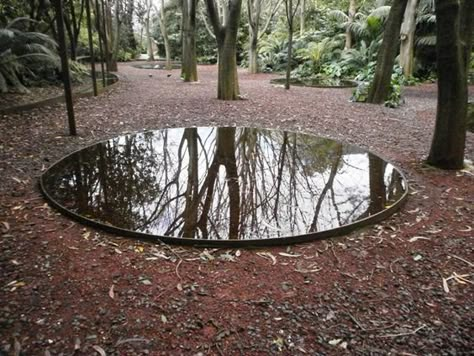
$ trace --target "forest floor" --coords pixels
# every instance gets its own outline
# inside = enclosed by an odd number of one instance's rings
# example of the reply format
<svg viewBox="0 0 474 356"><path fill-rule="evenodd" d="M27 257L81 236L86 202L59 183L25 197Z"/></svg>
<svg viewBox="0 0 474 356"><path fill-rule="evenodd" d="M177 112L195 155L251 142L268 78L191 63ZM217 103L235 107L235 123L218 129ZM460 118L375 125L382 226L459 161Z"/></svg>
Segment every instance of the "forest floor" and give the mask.
<svg viewBox="0 0 474 356"><path fill-rule="evenodd" d="M432 84L406 88L406 104L397 109L348 102L351 89L323 89L292 87L289 91L268 84L276 75L239 73L241 92L246 100L227 102L216 100L216 66L199 66L200 83L181 83L179 71L142 70L123 63L118 71L122 81L103 96L79 99L76 105L77 137L68 136L64 104L0 118L0 354L49 355L265 355L269 354L306 355L468 355L474 350L474 242L474 174L470 170L445 172L422 165L430 146L436 108L436 86ZM82 226L52 210L39 193L38 178L47 167L65 155L88 144L132 131L194 125L233 125L289 129L329 137L371 150L397 165L405 172L410 184L410 196L400 212L380 224L355 231L347 236L286 247L235 250L186 248L172 245L156 245L116 236ZM466 154L471 161L474 157L474 134L468 132Z"/></svg>

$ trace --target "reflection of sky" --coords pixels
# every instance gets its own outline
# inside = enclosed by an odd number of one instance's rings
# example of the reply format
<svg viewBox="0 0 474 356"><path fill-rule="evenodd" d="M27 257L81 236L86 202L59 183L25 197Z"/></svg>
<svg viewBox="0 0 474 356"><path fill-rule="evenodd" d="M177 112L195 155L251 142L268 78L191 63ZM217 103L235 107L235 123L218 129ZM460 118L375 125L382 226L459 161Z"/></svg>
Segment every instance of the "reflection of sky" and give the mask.
<svg viewBox="0 0 474 356"><path fill-rule="evenodd" d="M357 148L346 146L337 151L338 144L328 140L292 133L288 134L288 143L285 153L285 164L280 168L284 138L282 131L255 130L256 140L249 138L243 139L243 129L236 129L236 160L239 177L241 223L240 238L257 238L280 237L309 232L320 199L320 208L315 231L327 230L355 221L368 210L370 203L369 155ZM133 228L149 233L164 234L173 226L170 236L179 236L184 222L183 212L185 206L188 181L188 169L190 160L187 143L184 138L185 129L171 129L150 133L137 134L134 146L130 147L126 136L108 141L113 150L104 145L108 159L130 169L130 177L126 176L128 172L121 172L127 186L127 179L138 180L153 160L153 169L146 172L147 184L134 189L129 197L123 196L126 187L115 188L123 191L114 192L113 196L119 196L126 204L120 205L121 213L139 217L140 223L133 224ZM217 175L208 222L211 238L227 238L229 231L229 195L226 169L221 164ZM198 128L198 177L200 190L205 180L216 149L216 128ZM89 206L100 211L100 220L112 221L119 227L132 228L125 223L113 219L113 212L104 207L104 187L111 190L113 186L103 187L98 179L92 179L86 185ZM74 191L77 187L77 176L58 171L56 180L62 175L70 177L62 182L59 193L50 192L59 200L66 196L70 200L74 199ZM337 160L337 152L341 154L333 184L325 189ZM392 165L386 165L384 174L385 186L389 185L393 169ZM98 157L91 157L97 173L104 168L98 166ZM244 146L247 157L252 156L248 161L243 158ZM278 184L278 174L281 168L281 185ZM127 153L132 150L131 159L127 162ZM202 212L203 194L198 216ZM296 145L292 142L297 135Z"/></svg>

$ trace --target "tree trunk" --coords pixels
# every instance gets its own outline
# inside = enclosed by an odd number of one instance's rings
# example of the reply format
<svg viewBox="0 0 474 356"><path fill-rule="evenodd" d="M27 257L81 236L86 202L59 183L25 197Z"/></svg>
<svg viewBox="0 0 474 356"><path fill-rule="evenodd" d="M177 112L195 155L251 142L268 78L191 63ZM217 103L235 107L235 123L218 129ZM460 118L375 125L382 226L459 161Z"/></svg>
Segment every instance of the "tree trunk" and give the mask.
<svg viewBox="0 0 474 356"><path fill-rule="evenodd" d="M119 47L121 28L121 2L117 0L115 6L115 31L113 37L113 54L112 59L114 63L115 61L115 66L117 66L117 62Z"/></svg>
<svg viewBox="0 0 474 356"><path fill-rule="evenodd" d="M114 72L118 70L117 64L116 57L114 57L113 52L114 45L116 38L114 38L113 30L112 17L111 8L108 0L103 0L105 5L104 18L106 29L105 33L106 33L107 44L106 45L107 49L106 52L106 60L107 66L109 71Z"/></svg>
<svg viewBox="0 0 474 356"><path fill-rule="evenodd" d="M236 41L230 38L226 38L223 45L219 46L218 69L218 99L225 100L235 100L239 99L239 89L237 72L236 53Z"/></svg>
<svg viewBox="0 0 474 356"><path fill-rule="evenodd" d="M287 59L286 78L285 85L285 89L290 89L291 69L292 56L293 38L293 25L292 20L288 25L288 42ZM289 0L289 2L292 6L292 0Z"/></svg>
<svg viewBox="0 0 474 356"><path fill-rule="evenodd" d="M356 12L356 0L350 0L348 14L348 20L349 24L353 22ZM350 30L349 26L347 26L345 36L345 50L352 48L352 34Z"/></svg>
<svg viewBox="0 0 474 356"><path fill-rule="evenodd" d="M377 57L377 64L373 81L370 87L367 101L370 103L379 104L383 103L389 94L390 88L391 77L396 54L399 47L399 39L400 29L403 17L408 0L395 0L390 10L383 36L383 41Z"/></svg>
<svg viewBox="0 0 474 356"><path fill-rule="evenodd" d="M463 168L466 132L467 110L467 97L468 99L465 48L462 40L464 35L461 20L461 6L459 0L436 0L437 36L437 43L436 47L437 57L438 92L438 102L435 129L430 151L427 162L432 165L444 169L459 169ZM472 23L467 26L472 26Z"/></svg>
<svg viewBox="0 0 474 356"><path fill-rule="evenodd" d="M418 0L409 0L405 11L404 18L403 22L401 26L400 37L401 42L400 47L400 64L403 69L403 71L405 78L409 78L413 75L414 63L414 41L416 25L415 19Z"/></svg>
<svg viewBox="0 0 474 356"><path fill-rule="evenodd" d="M216 38L219 56L218 61L218 90L217 98L223 100L234 100L239 99L239 87L238 82L236 53L237 41L237 37L240 18L241 4L241 0L228 0L228 8L223 12L226 13L224 25L220 23L219 15L214 0L206 0L206 3L209 15Z"/></svg>
<svg viewBox="0 0 474 356"><path fill-rule="evenodd" d="M171 53L168 35L166 24L165 13L164 0L161 0L161 7L159 15L159 24L161 33L163 38L165 49L165 56L166 58L165 69L170 70L172 69L171 62Z"/></svg>
<svg viewBox="0 0 474 356"><path fill-rule="evenodd" d="M197 0L183 0L182 5L182 44L182 71L181 76L185 82L193 82L198 81L197 67L195 34L196 30L195 26L196 22L196 12Z"/></svg>
<svg viewBox="0 0 474 356"><path fill-rule="evenodd" d="M248 57L249 61L248 68L249 73L254 74L258 72L258 59L257 46L258 42L259 26L261 10L261 0L247 0L248 10L248 14L249 36L249 48Z"/></svg>
<svg viewBox="0 0 474 356"><path fill-rule="evenodd" d="M152 5L152 0L149 0L147 6L148 6L147 10L146 23L145 21L146 31L147 40L148 54L148 60L150 61L154 61L153 44L150 29L150 16Z"/></svg>
<svg viewBox="0 0 474 356"><path fill-rule="evenodd" d="M258 34L254 32L250 31L249 36L249 67L248 69L249 73L254 74L259 72L258 61L258 53L257 49L258 41Z"/></svg>
<svg viewBox="0 0 474 356"><path fill-rule="evenodd" d="M469 72L470 64L470 58L473 44L474 36L474 1L470 0L463 0L463 6L461 14L461 31L462 41L465 45L464 54L464 59L466 67L466 76Z"/></svg>
<svg viewBox="0 0 474 356"><path fill-rule="evenodd" d="M305 16L306 4L306 0L301 0L300 15L300 36L302 36L305 31ZM351 0L351 2L353 1L355 0Z"/></svg>

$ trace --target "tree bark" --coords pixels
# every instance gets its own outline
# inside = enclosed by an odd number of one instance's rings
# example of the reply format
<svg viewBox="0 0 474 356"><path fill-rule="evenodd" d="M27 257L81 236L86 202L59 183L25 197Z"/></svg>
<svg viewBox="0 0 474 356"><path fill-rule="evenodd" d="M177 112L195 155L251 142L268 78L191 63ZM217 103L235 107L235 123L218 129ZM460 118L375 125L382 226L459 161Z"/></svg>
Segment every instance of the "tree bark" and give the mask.
<svg viewBox="0 0 474 356"><path fill-rule="evenodd" d="M114 35L113 31L112 14L110 5L109 0L103 0L104 10L103 12L105 24L105 38L107 39L106 44L106 63L109 71L114 72L118 70L116 58L113 53L114 44L117 39Z"/></svg>
<svg viewBox="0 0 474 356"><path fill-rule="evenodd" d="M145 22L146 34L147 38L148 56L148 60L150 61L154 61L153 44L153 43L150 30L150 16L152 5L152 0L148 0L147 5L147 13Z"/></svg>
<svg viewBox="0 0 474 356"><path fill-rule="evenodd" d="M437 36L437 43L436 47L437 57L438 92L438 102L435 129L430 151L427 162L432 165L442 169L463 169L467 115L467 100L468 96L465 45L462 40L464 36L462 23L461 5L458 0L436 0ZM468 27L472 26L471 22Z"/></svg>
<svg viewBox="0 0 474 356"><path fill-rule="evenodd" d="M293 23L291 20L291 25L289 22L288 25L288 44L287 57L286 78L285 85L285 89L289 90L290 89L291 69L292 53L293 41ZM289 0L289 3L292 4L292 0Z"/></svg>
<svg viewBox="0 0 474 356"><path fill-rule="evenodd" d="M237 71L237 66L236 53L238 28L240 18L241 4L241 0L228 0L228 7L223 11L226 15L223 25L220 21L216 5L214 0L206 0L206 3L209 15L216 38L218 49L218 91L217 98L223 100L235 100L239 99L239 89Z"/></svg>
<svg viewBox="0 0 474 356"><path fill-rule="evenodd" d="M115 7L115 26L113 38L113 46L112 59L114 63L115 61L115 67L117 64L117 62L119 47L121 28L121 1L117 0L116 0Z"/></svg>
<svg viewBox="0 0 474 356"><path fill-rule="evenodd" d="M465 46L464 51L464 59L466 67L466 76L469 72L470 64L470 58L473 44L474 36L474 1L470 0L463 0L461 16L461 30L462 42Z"/></svg>
<svg viewBox="0 0 474 356"><path fill-rule="evenodd" d="M258 38L259 26L261 11L261 4L262 0L247 0L248 14L249 38L249 51L248 55L249 61L249 65L248 69L249 73L254 74L258 72L258 57L257 50Z"/></svg>
<svg viewBox="0 0 474 356"><path fill-rule="evenodd" d="M248 56L249 62L248 69L249 73L254 74L259 72L258 61L258 41L260 37L260 33L264 33L270 24L271 20L275 15L283 0L269 1L266 3L270 12L265 24L261 30L260 27L260 21L262 13L263 0L247 0L249 32L249 49Z"/></svg>
<svg viewBox="0 0 474 356"><path fill-rule="evenodd" d="M288 41L287 62L285 88L286 90L290 89L291 64L292 59L293 41L293 25L295 16L301 0L297 0L296 6L293 11L293 0L285 0L285 4L286 16L288 28Z"/></svg>
<svg viewBox="0 0 474 356"><path fill-rule="evenodd" d="M161 33L163 38L165 49L165 59L166 57L165 69L170 70L172 69L171 62L171 51L170 46L167 29L166 23L165 12L164 0L161 0L161 8L159 14L159 24Z"/></svg>
<svg viewBox="0 0 474 356"><path fill-rule="evenodd" d="M182 71L181 76L185 82L193 82L198 81L197 67L195 34L196 30L196 14L197 0L183 0L182 3Z"/></svg>
<svg viewBox="0 0 474 356"><path fill-rule="evenodd" d="M379 104L383 103L389 94L390 88L391 77L396 54L399 47L399 37L401 24L408 0L395 0L391 7L384 32L382 45L378 52L376 69L374 78L369 90L368 99L369 103Z"/></svg>
<svg viewBox="0 0 474 356"><path fill-rule="evenodd" d="M413 75L414 63L414 43L416 24L415 19L416 15L416 11L418 0L409 0L405 11L404 18L403 22L401 26L400 37L401 42L400 47L400 65L403 69L404 76L407 78L411 77Z"/></svg>
<svg viewBox="0 0 474 356"><path fill-rule="evenodd" d="M356 12L356 0L350 0L348 14L348 22L349 24L353 22ZM349 26L347 26L345 36L345 50L351 49L353 44L352 41L352 34L350 30Z"/></svg>
<svg viewBox="0 0 474 356"><path fill-rule="evenodd" d="M305 31L305 16L306 4L306 0L301 0L300 15L300 36L302 36ZM355 1L353 0L352 0L350 1Z"/></svg>

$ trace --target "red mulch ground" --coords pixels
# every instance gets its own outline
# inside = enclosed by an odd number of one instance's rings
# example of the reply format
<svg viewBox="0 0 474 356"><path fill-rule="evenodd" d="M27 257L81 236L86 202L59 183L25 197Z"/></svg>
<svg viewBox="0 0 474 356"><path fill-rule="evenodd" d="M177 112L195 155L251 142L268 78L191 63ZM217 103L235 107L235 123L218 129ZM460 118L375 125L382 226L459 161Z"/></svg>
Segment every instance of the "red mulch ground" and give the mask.
<svg viewBox="0 0 474 356"><path fill-rule="evenodd" d="M241 92L248 100L225 102L216 100L216 67L200 66L201 83L189 84L180 81L178 72L136 69L123 64L120 68L121 83L111 91L97 98L80 99L76 107L79 136L72 138L67 135L65 112L62 105L0 118L0 350L0 354L50 355L142 355L260 355L275 354L298 355L354 354L359 355L466 355L474 350L473 326L474 236L474 177L472 171L444 172L422 166L422 160L427 154L433 129L436 104L436 85L424 85L406 89L406 105L396 109L348 102L351 89L321 89L294 87L289 91L269 85L270 75L240 73ZM203 250L145 243L115 236L81 226L51 210L39 193L37 181L42 171L56 160L76 149L96 141L132 131L175 126L235 124L299 130L336 139L370 149L395 163L404 170L411 184L411 196L401 211L383 223L360 230L344 237L287 247L229 251L235 260L230 262L225 250ZM474 158L474 134L467 134L467 158ZM300 257L292 258L279 254L288 251Z"/></svg>

